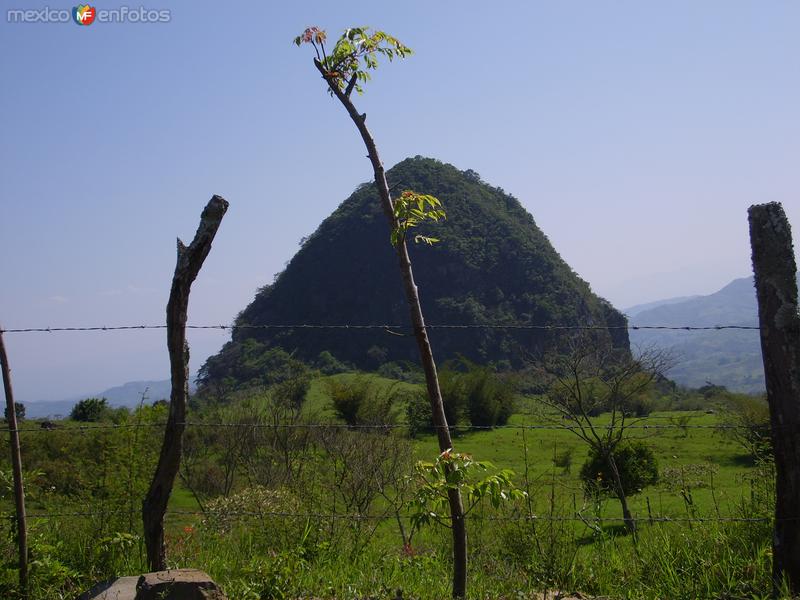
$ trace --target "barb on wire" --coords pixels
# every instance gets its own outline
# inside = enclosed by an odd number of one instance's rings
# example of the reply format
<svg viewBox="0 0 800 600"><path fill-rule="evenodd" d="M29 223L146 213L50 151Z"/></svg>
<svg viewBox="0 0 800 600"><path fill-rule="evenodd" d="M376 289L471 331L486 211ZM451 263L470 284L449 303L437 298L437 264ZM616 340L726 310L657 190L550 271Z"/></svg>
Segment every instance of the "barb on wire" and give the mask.
<svg viewBox="0 0 800 600"><path fill-rule="evenodd" d="M397 518L411 521L412 515L345 514L277 511L232 511L168 510L166 515L231 518L285 518L358 521L374 520L393 520ZM558 516L545 514L493 515L484 515L476 513L465 517L473 521L518 521L584 522L601 523L617 523L625 521L623 517L575 516ZM697 517L663 516L638 517L633 520L643 523L698 523L721 522L729 523L742 522L771 522L775 517L745 517L731 516ZM90 518L128 514L130 510L111 511L39 512L28 515L30 518L43 519L66 518L64 517ZM786 521L800 520L800 517L790 517L779 520Z"/></svg>
<svg viewBox="0 0 800 600"><path fill-rule="evenodd" d="M284 429L367 430L380 431L408 429L408 425L395 423L377 424L311 423L276 423L214 422L187 421L181 424L187 427L271 429L279 430ZM24 427L13 430L22 433L48 433L61 431L72 432L83 432L97 430L119 430L142 427L158 428L165 426L166 422L153 422L155 423L108 424L44 427ZM554 424L508 425L462 425L448 426L452 429L462 431L523 430L531 430L572 431L578 429L578 426ZM684 430L688 429L715 430L750 429L750 426L741 424L652 424L637 424L635 425L626 425L625 429L640 430ZM594 426L599 429L611 429L617 427L611 424L598 424ZM437 426L429 425L428 430L435 431ZM787 425L788 430L793 427Z"/></svg>
<svg viewBox="0 0 800 600"><path fill-rule="evenodd" d="M459 330L482 329L525 330L558 331L565 330L661 330L694 331L748 330L760 330L760 326L736 325L693 326L645 325L580 325L536 324L429 324L424 327L430 330ZM317 329L340 330L383 330L388 334L406 336L411 333L400 333L396 330L412 331L412 326L393 324L229 324L187 325L186 329L203 330L266 330L270 329L287 330ZM165 329L166 324L141 324L135 325L101 326L71 326L14 328L0 329L2 333L94 332Z"/></svg>

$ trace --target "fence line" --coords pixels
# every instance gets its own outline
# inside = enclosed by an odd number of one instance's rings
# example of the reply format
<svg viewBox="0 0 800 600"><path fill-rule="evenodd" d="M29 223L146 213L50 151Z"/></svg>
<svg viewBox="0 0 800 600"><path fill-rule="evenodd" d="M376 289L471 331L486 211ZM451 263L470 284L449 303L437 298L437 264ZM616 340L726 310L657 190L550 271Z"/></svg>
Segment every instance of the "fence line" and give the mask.
<svg viewBox="0 0 800 600"><path fill-rule="evenodd" d="M245 518L256 517L312 519L328 520L369 521L394 520L398 519L413 520L412 515L399 515L388 513L382 515L366 514L304 513L269 511L212 511L190 510L168 510L166 515L215 517L220 518ZM625 522L624 517L575 516L533 515L523 514L506 516L472 514L464 517L471 521L511 522L534 521L565 522L616 523ZM727 522L734 523L771 522L775 521L775 517L689 517L650 516L633 518L634 521L645 523L688 523ZM29 518L46 520L66 517L87 518L115 516L131 514L140 514L140 510L128 511L127 510L110 511L42 512L28 514ZM800 517L785 517L780 521L798 521Z"/></svg>
<svg viewBox="0 0 800 600"><path fill-rule="evenodd" d="M640 325L567 325L485 324L427 324L426 329L455 330L486 329L529 330L555 331L560 330L661 330L694 331L748 330L760 331L760 326L734 325L696 326ZM321 329L336 330L373 330L378 329L399 335L394 330L412 330L409 325L387 324L266 324L262 325L244 324L229 324L193 325L187 324L185 329L204 330L249 330L288 329L299 330L306 329L317 330ZM40 327L0 329L0 333L43 333L66 332L97 332L166 329L166 325L141 324L137 325L66 327Z"/></svg>
<svg viewBox="0 0 800 600"><path fill-rule="evenodd" d="M280 429L368 430L381 431L408 429L408 424L358 424L352 425L341 423L286 423L282 424L268 423L212 423L187 421L178 424L189 427L224 428ZM166 426L166 422L151 423L111 424L19 428L14 430L5 430L26 433L81 432L97 430L116 430L142 428L158 428ZM737 424L688 424L684 425L676 424L633 425L593 424L596 429L675 430L697 429L728 430L742 429L751 430L752 426ZM525 430L562 430L571 431L580 430L579 426L537 424L535 425L449 425L449 429L458 431ZM438 428L435 424L424 428L423 432L434 431ZM781 428L790 429L794 426L778 426L771 428Z"/></svg>
<svg viewBox="0 0 800 600"><path fill-rule="evenodd" d="M736 325L696 326L640 325L549 325L497 324L431 324L424 327L430 330L504 330L527 331L595 331L610 330L703 331L743 330L760 331L760 326ZM411 520L413 516L390 513L380 514L333 514L304 512L168 510L166 516L200 517L226 519L269 518L298 519L315 519L323 521L374 521ZM209 422L185 421L179 425L200 428L280 430L355 430L380 432L407 429L407 424L284 423ZM382 330L390 334L402 336L412 335L413 330L410 325L387 324L267 324L261 325L233 324L185 325L188 330L340 330L345 331ZM501 515L469 514L465 518L470 521L505 522L576 522L589 526L607 523L626 523L623 517L586 516L577 512L572 515L527 514ZM642 524L695 523L777 523L774 517L719 516L707 517L648 515L627 520ZM72 433L83 433L93 431L165 427L166 422L149 423L99 424L70 426L18 427L9 433L49 433L61 431ZM141 324L137 325L14 328L0 329L0 333L36 333L165 330L167 325ZM645 424L642 420L671 418L662 416L644 418L632 417L633 424L625 425L625 429L651 431L680 430L749 430L750 426L737 424L706 424L678 423ZM460 432L500 430L518 430L573 431L581 429L575 425L553 423L525 425L456 425L449 428ZM140 514L140 509L129 510L34 512L27 515L29 519L48 520L63 518L96 518ZM613 429L620 426L612 424L594 424L596 429ZM777 521L798 521L800 517L785 517ZM425 427L424 432L435 432L438 426ZM698 418L705 415L691 414L689 418Z"/></svg>

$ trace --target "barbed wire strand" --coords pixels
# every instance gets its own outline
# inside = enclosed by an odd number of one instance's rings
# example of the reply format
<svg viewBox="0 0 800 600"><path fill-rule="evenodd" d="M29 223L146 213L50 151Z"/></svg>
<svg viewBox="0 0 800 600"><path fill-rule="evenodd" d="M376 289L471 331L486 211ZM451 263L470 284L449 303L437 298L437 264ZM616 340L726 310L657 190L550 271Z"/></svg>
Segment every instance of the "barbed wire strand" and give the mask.
<svg viewBox="0 0 800 600"><path fill-rule="evenodd" d="M187 427L224 428L279 429L316 429L339 430L364 430L383 431L408 429L408 424L363 424L325 423L287 423L283 424L265 423L214 423L190 421L176 424ZM81 432L100 430L119 430L141 428L160 428L165 426L167 422L155 422L157 423L110 424L63 426L52 424L48 426L18 428L14 430L5 429L5 433L14 431L22 433ZM692 429L713 430L751 430L753 426L741 424L665 424L643 425L639 424L629 425L594 424L595 429L672 430L688 430ZM574 431L581 430L579 426L548 424L528 425L451 425L446 427L455 431L530 430ZM423 432L432 432L445 426L428 425ZM786 425L785 429L794 429L794 425Z"/></svg>
<svg viewBox="0 0 800 600"><path fill-rule="evenodd" d="M478 329L535 330L553 331L564 330L648 330L703 331L742 330L760 330L760 326L736 325L694 326L686 325L681 326L659 325L557 325L513 324L429 324L424 326L427 329L461 330ZM241 330L296 329L365 330L379 329L393 332L393 330L414 330L410 326L394 324L243 324L222 324L196 325L188 324L185 329L200 330ZM0 329L0 333L43 333L66 332L97 332L166 329L167 324L140 324L142 325L37 327Z"/></svg>
<svg viewBox="0 0 800 600"><path fill-rule="evenodd" d="M378 515L368 514L302 513L278 511L212 511L190 510L168 510L165 516L199 516L223 520L230 518L284 518L361 521L371 520L376 521L401 519L412 520L414 516L389 514ZM534 521L612 523L626 522L624 517L573 516L537 515L485 515L475 514L466 516L465 520L478 521L504 521L511 522ZM635 517L631 520L642 523L667 523L746 522L773 522L775 517L737 517L733 516L695 517L647 516L649 517ZM132 512L137 514L141 511L111 511L37 512L27 514L29 518L40 519L48 519L72 517L79 518L88 518L126 515ZM799 517L781 517L778 521L800 521Z"/></svg>

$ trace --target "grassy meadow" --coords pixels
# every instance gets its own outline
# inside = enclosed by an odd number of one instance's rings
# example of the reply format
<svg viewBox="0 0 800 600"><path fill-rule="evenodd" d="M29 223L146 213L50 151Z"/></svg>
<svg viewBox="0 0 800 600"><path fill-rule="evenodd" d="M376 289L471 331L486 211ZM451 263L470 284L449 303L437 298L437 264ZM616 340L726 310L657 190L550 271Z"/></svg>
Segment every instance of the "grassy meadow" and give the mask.
<svg viewBox="0 0 800 600"><path fill-rule="evenodd" d="M169 563L175 567L193 567L207 570L233 599L449 597L450 580L450 531L434 522L415 530L409 518L415 491L414 462L431 461L439 454L435 435L419 432L411 438L405 428L408 398L420 392L419 384L348 373L311 379L299 406L278 408L269 391L242 393L224 407L195 407L186 439L185 462L167 516ZM715 427L725 421L719 410L653 411L626 434L645 441L657 458L660 480L628 498L639 527L636 537L626 532L616 498L586 496L578 473L588 454L587 445L542 407L536 396L518 396L507 425L489 429L453 428L455 450L492 463L491 469L512 469L514 485L528 494L494 508L484 501L468 515L470 554L470 598L537 598L541 592L559 590L611 598L767 598L770 587L770 537L773 496L769 463L754 462L739 442ZM114 420L95 423L58 422L56 430L37 430L37 422L25 422L22 440L28 490L33 598L72 598L98 580L146 571L139 510L158 452L165 407L157 406L114 416ZM332 399L337 383L348 386L356 379L370 389L367 402L382 404L380 415L396 424L392 429L304 428L305 423L345 423ZM3 519L0 596L16 598L12 519ZM13 515L9 464L3 464L3 513ZM593 419L600 428L608 423L608 414ZM271 423L293 424L289 429L265 427ZM239 427L216 427L217 423L238 423Z"/></svg>

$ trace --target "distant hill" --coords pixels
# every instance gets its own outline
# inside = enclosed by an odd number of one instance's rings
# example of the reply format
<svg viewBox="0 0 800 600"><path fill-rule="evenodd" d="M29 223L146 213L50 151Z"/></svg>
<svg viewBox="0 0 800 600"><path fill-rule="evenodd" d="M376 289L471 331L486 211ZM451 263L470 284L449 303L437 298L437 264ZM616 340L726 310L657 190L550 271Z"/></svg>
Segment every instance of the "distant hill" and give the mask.
<svg viewBox="0 0 800 600"><path fill-rule="evenodd" d="M661 306L680 303L700 297L694 294L693 296L684 296L655 301L636 305L630 307L622 310L623 313L630 318L634 317L643 312Z"/></svg>
<svg viewBox="0 0 800 600"><path fill-rule="evenodd" d="M619 348L629 349L626 329L601 329L625 324L625 317L604 300L592 293L590 286L571 270L517 199L482 181L475 171L462 171L436 160L419 157L403 161L388 171L388 181L397 194L405 188L438 196L447 212L447 220L421 231L442 239L435 246L409 244L427 324L590 325L600 326L597 336ZM409 318L396 258L373 183L361 185L313 232L274 283L264 286L236 320L241 325L300 324L399 324L399 331L369 330L237 329L218 355L210 357L199 374L207 382L259 380L263 372L257 369L268 349L277 346L304 360L313 362L323 350L359 367L370 370L388 361L418 361L417 349L408 328ZM565 332L473 328L460 330L431 329L433 353L440 362L461 355L478 362L503 361L515 366L538 359L567 342Z"/></svg>
<svg viewBox="0 0 800 600"><path fill-rule="evenodd" d="M147 391L147 404L160 399L169 399L171 388L171 380L129 382L122 385L113 387L98 393L87 394L64 400L56 401L26 402L26 418L54 417L59 415L64 417L68 416L73 406L80 400L91 397L106 398L110 406L117 407L124 406L130 408L138 407L143 392ZM195 387L192 382L190 388L193 392Z"/></svg>
<svg viewBox="0 0 800 600"><path fill-rule="evenodd" d="M732 390L750 393L762 393L765 389L759 332L730 330L714 331L664 331L630 330L632 348L652 346L672 349L678 361L677 365L668 373L677 383L697 388L708 382L725 386ZM757 304L752 276L734 280L716 293L677 302L662 303L650 309L629 313L631 325L637 326L656 325L679 326L758 325Z"/></svg>

